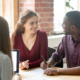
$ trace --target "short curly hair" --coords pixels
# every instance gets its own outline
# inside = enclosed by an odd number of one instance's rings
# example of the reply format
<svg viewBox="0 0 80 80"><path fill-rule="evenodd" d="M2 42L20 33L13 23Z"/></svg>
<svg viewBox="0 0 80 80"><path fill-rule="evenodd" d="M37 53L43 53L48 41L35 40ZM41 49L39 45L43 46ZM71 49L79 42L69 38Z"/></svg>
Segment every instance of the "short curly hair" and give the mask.
<svg viewBox="0 0 80 80"><path fill-rule="evenodd" d="M80 12L78 11L69 11L71 12L67 12L66 15L67 16L69 21L71 25L75 25L80 31Z"/></svg>

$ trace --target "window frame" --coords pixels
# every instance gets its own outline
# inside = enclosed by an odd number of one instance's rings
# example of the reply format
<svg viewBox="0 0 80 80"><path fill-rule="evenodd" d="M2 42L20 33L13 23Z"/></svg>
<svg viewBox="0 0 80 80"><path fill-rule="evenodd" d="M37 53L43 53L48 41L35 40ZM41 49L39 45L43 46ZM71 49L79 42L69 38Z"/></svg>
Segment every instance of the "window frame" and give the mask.
<svg viewBox="0 0 80 80"><path fill-rule="evenodd" d="M63 30L55 29L56 26L54 27L53 25L53 29L54 29L51 33L54 35L55 34L59 34L64 33ZM80 6L79 3L80 5L80 0L77 0L77 5L78 3L77 8L77 10L80 10ZM64 10L65 14L67 12L67 8L65 4L65 12ZM66 3L67 0L63 1ZM55 10L55 9L54 8L54 10ZM55 26L55 23L54 24Z"/></svg>
<svg viewBox="0 0 80 80"><path fill-rule="evenodd" d="M9 0L9 7L10 5L9 9L9 13L10 17L9 15L9 20L10 28L9 26L10 32L11 33L12 33L19 18L19 0ZM0 16L4 17L5 15L5 6L4 8L5 4L5 1L7 0L0 0Z"/></svg>

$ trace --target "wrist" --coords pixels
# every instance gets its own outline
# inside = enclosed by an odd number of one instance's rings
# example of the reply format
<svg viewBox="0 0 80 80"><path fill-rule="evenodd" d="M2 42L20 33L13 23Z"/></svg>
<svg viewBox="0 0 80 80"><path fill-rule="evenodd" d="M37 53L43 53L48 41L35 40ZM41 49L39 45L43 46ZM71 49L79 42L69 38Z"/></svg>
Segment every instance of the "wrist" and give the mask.
<svg viewBox="0 0 80 80"><path fill-rule="evenodd" d="M50 63L49 62L45 62L47 63L47 67L50 67Z"/></svg>
<svg viewBox="0 0 80 80"><path fill-rule="evenodd" d="M14 77L15 76L20 76L20 74L19 73L15 73Z"/></svg>
<svg viewBox="0 0 80 80"><path fill-rule="evenodd" d="M24 69L25 68L22 64L21 62L19 65L20 70L21 69Z"/></svg>
<svg viewBox="0 0 80 80"><path fill-rule="evenodd" d="M51 67L50 64L51 63L48 63L48 67Z"/></svg>
<svg viewBox="0 0 80 80"><path fill-rule="evenodd" d="M49 58L48 62L50 66L51 66L55 64L55 62L53 58Z"/></svg>
<svg viewBox="0 0 80 80"><path fill-rule="evenodd" d="M57 69L57 73L60 74L60 69Z"/></svg>

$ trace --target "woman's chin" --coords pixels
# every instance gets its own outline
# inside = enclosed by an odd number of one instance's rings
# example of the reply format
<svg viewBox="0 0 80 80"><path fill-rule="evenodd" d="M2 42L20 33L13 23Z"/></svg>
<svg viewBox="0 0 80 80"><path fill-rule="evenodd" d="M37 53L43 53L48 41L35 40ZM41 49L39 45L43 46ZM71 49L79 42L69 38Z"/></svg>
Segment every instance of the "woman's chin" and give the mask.
<svg viewBox="0 0 80 80"><path fill-rule="evenodd" d="M32 30L32 33L36 33L36 30Z"/></svg>

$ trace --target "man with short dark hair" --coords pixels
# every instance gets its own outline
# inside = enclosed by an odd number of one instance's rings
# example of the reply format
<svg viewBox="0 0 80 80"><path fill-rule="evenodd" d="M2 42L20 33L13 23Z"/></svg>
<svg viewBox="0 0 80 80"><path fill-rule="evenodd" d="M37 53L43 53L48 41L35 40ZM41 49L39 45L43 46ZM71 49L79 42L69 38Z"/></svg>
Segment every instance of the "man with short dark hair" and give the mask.
<svg viewBox="0 0 80 80"><path fill-rule="evenodd" d="M63 21L62 26L64 31L66 35L66 36L63 37L62 41L59 45L56 51L56 52L53 53L51 57L51 60L49 61L47 61L47 66L43 61L41 64L41 68L44 69L45 69L44 74L48 75L52 75L53 73L53 75L58 74L75 75L73 74L77 75L75 74L80 74L80 12L78 11L71 11L67 13L66 14ZM53 64L57 64L55 63L57 62L62 58L64 58L65 56L67 63L67 67L69 68L65 69L56 69L46 68Z"/></svg>

